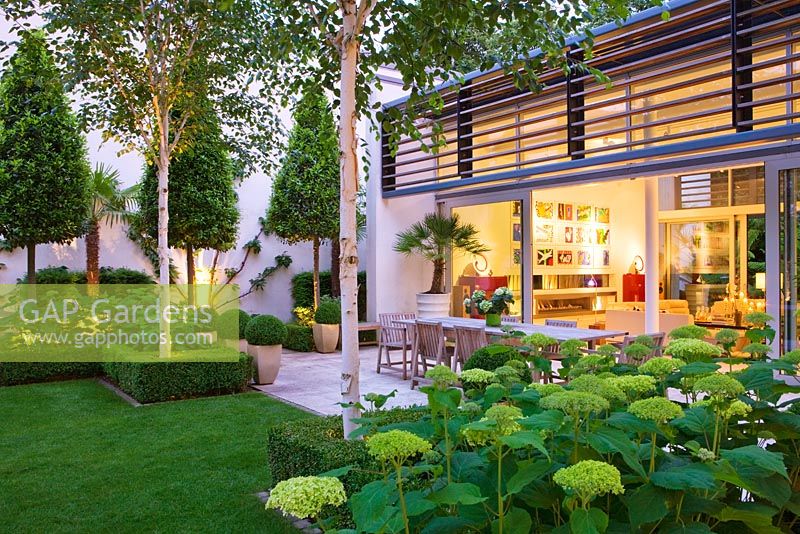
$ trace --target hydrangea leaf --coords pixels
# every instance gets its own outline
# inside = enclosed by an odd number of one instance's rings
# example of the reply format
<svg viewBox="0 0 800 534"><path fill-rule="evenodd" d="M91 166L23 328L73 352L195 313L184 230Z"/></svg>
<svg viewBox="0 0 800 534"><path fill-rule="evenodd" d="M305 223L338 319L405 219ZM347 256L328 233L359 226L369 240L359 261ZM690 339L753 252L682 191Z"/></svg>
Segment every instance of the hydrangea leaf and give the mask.
<svg viewBox="0 0 800 534"><path fill-rule="evenodd" d="M646 478L646 474L639 460L637 448L628 437L626 433L621 430L607 427L601 427L586 435L585 438L587 442L593 449L602 454L619 453L627 465L639 475L643 478Z"/></svg>
<svg viewBox="0 0 800 534"><path fill-rule="evenodd" d="M720 451L721 457L731 462L735 467L742 466L751 466L759 468L769 473L777 473L787 478L788 477L782 453L768 451L756 445L750 445L730 450Z"/></svg>
<svg viewBox="0 0 800 534"><path fill-rule="evenodd" d="M649 483L642 486L623 499L627 507L631 523L634 527L658 521L665 517L669 510L667 504L668 493L663 489Z"/></svg>
<svg viewBox="0 0 800 534"><path fill-rule="evenodd" d="M531 532L532 520L528 512L522 508L512 507L506 514L504 520L504 528L501 534L528 534ZM496 534L500 532L498 519L492 522L492 533Z"/></svg>
<svg viewBox="0 0 800 534"><path fill-rule="evenodd" d="M476 504L485 501L486 497L481 497L479 487L470 483L450 483L443 488L431 494L428 499L437 504L451 505L460 504L467 505Z"/></svg>
<svg viewBox="0 0 800 534"><path fill-rule="evenodd" d="M519 468L515 474L509 479L506 485L506 494L511 495L516 494L523 490L530 483L543 477L551 468L549 462L542 460L530 460L528 461L519 462Z"/></svg>
<svg viewBox="0 0 800 534"><path fill-rule="evenodd" d="M712 490L716 488L714 474L709 467L703 464L687 464L687 465L654 472L651 476L651 482L660 487L672 490L684 490L695 489Z"/></svg>

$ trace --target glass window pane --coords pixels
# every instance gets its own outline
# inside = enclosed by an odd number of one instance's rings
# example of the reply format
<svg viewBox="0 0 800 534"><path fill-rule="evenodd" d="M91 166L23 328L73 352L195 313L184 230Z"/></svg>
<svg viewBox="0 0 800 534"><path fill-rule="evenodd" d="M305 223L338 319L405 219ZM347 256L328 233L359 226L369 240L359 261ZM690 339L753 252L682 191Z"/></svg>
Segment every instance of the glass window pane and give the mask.
<svg viewBox="0 0 800 534"><path fill-rule="evenodd" d="M730 233L729 222L725 220L670 224L670 231L669 298L687 300L691 313L696 313L699 308L709 308L712 314L725 314L724 306L714 306L727 296L731 280L730 273Z"/></svg>
<svg viewBox="0 0 800 534"><path fill-rule="evenodd" d="M764 203L764 166L758 166L756 167L740 168L731 170L733 193L733 205L752 205Z"/></svg>

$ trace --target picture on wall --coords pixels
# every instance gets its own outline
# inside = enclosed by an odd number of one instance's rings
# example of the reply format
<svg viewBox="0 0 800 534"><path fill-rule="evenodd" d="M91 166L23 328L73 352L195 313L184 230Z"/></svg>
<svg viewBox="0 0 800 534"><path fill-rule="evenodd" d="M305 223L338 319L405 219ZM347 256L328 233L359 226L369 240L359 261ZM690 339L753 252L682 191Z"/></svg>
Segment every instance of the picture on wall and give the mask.
<svg viewBox="0 0 800 534"><path fill-rule="evenodd" d="M592 206L588 205L577 205L577 222L592 222Z"/></svg>
<svg viewBox="0 0 800 534"><path fill-rule="evenodd" d="M591 251L587 250L579 250L577 254L577 261L579 266L584 267L592 267L592 256Z"/></svg>
<svg viewBox="0 0 800 534"><path fill-rule="evenodd" d="M609 245L610 229L606 228L596 228L596 244L601 245Z"/></svg>
<svg viewBox="0 0 800 534"><path fill-rule="evenodd" d="M517 248L514 248L512 254L513 264L517 265L521 264L521 249Z"/></svg>
<svg viewBox="0 0 800 534"><path fill-rule="evenodd" d="M573 252L570 250L559 250L557 254L557 261L558 265L573 265Z"/></svg>
<svg viewBox="0 0 800 534"><path fill-rule="evenodd" d="M607 207L595 207L595 222L604 224L608 224L610 221L610 209Z"/></svg>
<svg viewBox="0 0 800 534"><path fill-rule="evenodd" d="M537 266L554 266L554 254L553 249L549 248L544 249L537 249Z"/></svg>
<svg viewBox="0 0 800 534"><path fill-rule="evenodd" d="M545 224L537 223L535 227L535 241L538 243L552 243L554 236L554 226L551 224Z"/></svg>
<svg viewBox="0 0 800 534"><path fill-rule="evenodd" d="M610 267L610 253L608 249L603 249L599 251L596 257L597 267Z"/></svg>
<svg viewBox="0 0 800 534"><path fill-rule="evenodd" d="M574 242L577 244L592 244L594 241L594 236L591 228L583 227L579 226L575 228Z"/></svg>
<svg viewBox="0 0 800 534"><path fill-rule="evenodd" d="M521 202L519 201L513 201L512 206L512 216L515 217L520 217L521 215Z"/></svg>
<svg viewBox="0 0 800 534"><path fill-rule="evenodd" d="M553 202L546 202L536 201L536 214L537 218L544 219L553 219Z"/></svg>
<svg viewBox="0 0 800 534"><path fill-rule="evenodd" d="M521 223L513 223L512 226L512 241L522 242L522 227Z"/></svg>
<svg viewBox="0 0 800 534"><path fill-rule="evenodd" d="M568 203L558 203L558 219L561 220L571 221L573 218L573 205Z"/></svg>
<svg viewBox="0 0 800 534"><path fill-rule="evenodd" d="M564 243L566 243L570 244L574 242L574 228L571 226L565 226L563 230L563 239Z"/></svg>

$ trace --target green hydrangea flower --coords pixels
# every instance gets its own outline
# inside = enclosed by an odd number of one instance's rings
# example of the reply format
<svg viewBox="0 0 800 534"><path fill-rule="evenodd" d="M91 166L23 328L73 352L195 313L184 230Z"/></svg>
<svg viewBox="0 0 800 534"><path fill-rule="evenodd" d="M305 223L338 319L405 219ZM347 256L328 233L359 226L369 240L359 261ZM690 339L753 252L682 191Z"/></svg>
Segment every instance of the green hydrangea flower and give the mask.
<svg viewBox="0 0 800 534"><path fill-rule="evenodd" d="M595 394L582 391L562 391L547 396L540 400L540 406L544 409L550 409L559 410L574 416L584 414L601 412L609 409L611 404L605 399Z"/></svg>
<svg viewBox="0 0 800 534"><path fill-rule="evenodd" d="M656 384L656 380L653 376L647 375L622 375L610 379L615 385L628 395L629 398L636 398L654 392Z"/></svg>
<svg viewBox="0 0 800 534"><path fill-rule="evenodd" d="M786 353L779 359L781 360L797 366L800 365L800 349L796 349Z"/></svg>
<svg viewBox="0 0 800 534"><path fill-rule="evenodd" d="M583 349L587 347L587 342L577 339L570 339L564 341L560 343L559 348L559 353L565 356L570 357L580 357L583 353Z"/></svg>
<svg viewBox="0 0 800 534"><path fill-rule="evenodd" d="M595 394L605 399L611 404L621 404L627 401L627 395L609 379L604 379L587 373L576 378L569 383L569 388L576 391L582 391Z"/></svg>
<svg viewBox="0 0 800 534"><path fill-rule="evenodd" d="M664 350L664 354L676 357L686 361L696 361L706 359L712 359L721 356L722 350L718 347L700 339L688 338L679 338L670 342Z"/></svg>
<svg viewBox="0 0 800 534"><path fill-rule="evenodd" d="M542 348L557 344L557 340L544 334L537 332L524 337L522 340L523 344L538 348Z"/></svg>
<svg viewBox="0 0 800 534"><path fill-rule="evenodd" d="M495 378L496 382L508 387L522 382L520 374L515 368L506 365L499 367L494 370Z"/></svg>
<svg viewBox="0 0 800 534"><path fill-rule="evenodd" d="M602 354L590 354L579 359L574 365L569 374L573 378L586 374L596 374L601 372L608 371L613 364L614 356ZM604 345L600 347L611 347L616 355L616 349L609 345Z"/></svg>
<svg viewBox="0 0 800 534"><path fill-rule="evenodd" d="M464 412L469 414L476 415L482 412L482 407L478 404L474 402L466 402L459 407Z"/></svg>
<svg viewBox="0 0 800 534"><path fill-rule="evenodd" d="M575 493L581 500L584 507L595 497L610 493L618 495L624 493L619 470L615 467L604 462L593 460L583 460L571 466L560 469L553 475L553 480L564 489Z"/></svg>
<svg viewBox="0 0 800 534"><path fill-rule="evenodd" d="M716 459L715 454L711 451L705 448L701 448L694 454L698 459L703 462L708 462L712 461Z"/></svg>
<svg viewBox="0 0 800 534"><path fill-rule="evenodd" d="M752 412L752 408L744 402L738 399L733 401L726 407L721 411L721 414L724 419L730 419L734 417L745 417Z"/></svg>
<svg viewBox="0 0 800 534"><path fill-rule="evenodd" d="M630 359L638 362L645 359L647 357L652 354L653 350L651 347L643 344L634 342L623 349L624 354Z"/></svg>
<svg viewBox="0 0 800 534"><path fill-rule="evenodd" d="M478 385L485 385L491 383L495 380L495 376L494 372L485 370L483 369L475 368L462 371L461 378L462 383L466 383Z"/></svg>
<svg viewBox="0 0 800 534"><path fill-rule="evenodd" d="M657 377L665 377L686 364L683 360L675 358L661 357L657 357L651 359L639 366L639 371L645 374Z"/></svg>
<svg viewBox="0 0 800 534"><path fill-rule="evenodd" d="M774 320L772 316L764 312L751 312L743 315L743 320L747 323L752 324L757 327L762 328Z"/></svg>
<svg viewBox="0 0 800 534"><path fill-rule="evenodd" d="M740 335L736 330L730 329L720 329L715 335L715 340L719 343L723 345L732 345L736 343L739 339Z"/></svg>
<svg viewBox="0 0 800 534"><path fill-rule="evenodd" d="M441 389L445 389L453 385L458 382L458 376L448 366L442 365L438 365L428 370L425 375L425 378L433 381L434 386Z"/></svg>
<svg viewBox="0 0 800 534"><path fill-rule="evenodd" d="M326 505L339 506L345 503L347 499L343 483L336 478L330 477L306 476L292 478L279 482L273 489L266 504L266 509L279 509L286 513L299 518L315 518Z"/></svg>
<svg viewBox="0 0 800 534"><path fill-rule="evenodd" d="M709 330L703 327L695 325L685 325L676 328L669 333L669 337L673 340L682 339L691 339L700 340L709 337Z"/></svg>
<svg viewBox="0 0 800 534"><path fill-rule="evenodd" d="M706 393L713 397L735 398L745 392L744 386L738 381L727 374L715 373L710 375L702 377L695 382L692 390L696 393Z"/></svg>
<svg viewBox="0 0 800 534"><path fill-rule="evenodd" d="M366 443L369 454L379 460L400 464L404 463L409 459L419 454L423 454L432 449L431 444L427 441L412 433L407 431L394 429L386 432L378 433L368 438Z"/></svg>
<svg viewBox="0 0 800 534"><path fill-rule="evenodd" d="M462 433L468 443L473 446L481 446L496 440L497 438L510 435L522 429L521 425L517 421L524 416L519 408L512 406L498 404L493 406L486 411L485 415L479 422L481 423L490 422L494 423L491 427L485 428L480 425L472 426L468 425L462 428Z"/></svg>
<svg viewBox="0 0 800 534"><path fill-rule="evenodd" d="M658 423L665 423L683 415L683 410L679 405L663 397L655 397L636 401L628 407L627 411L640 419L654 421Z"/></svg>
<svg viewBox="0 0 800 534"><path fill-rule="evenodd" d="M750 343L742 348L742 352L749 354L754 358L759 358L768 354L772 351L772 347L763 343Z"/></svg>
<svg viewBox="0 0 800 534"><path fill-rule="evenodd" d="M564 387L559 384L551 383L533 383L528 386L528 388L537 391L542 398L546 397L554 393L560 392L564 391Z"/></svg>

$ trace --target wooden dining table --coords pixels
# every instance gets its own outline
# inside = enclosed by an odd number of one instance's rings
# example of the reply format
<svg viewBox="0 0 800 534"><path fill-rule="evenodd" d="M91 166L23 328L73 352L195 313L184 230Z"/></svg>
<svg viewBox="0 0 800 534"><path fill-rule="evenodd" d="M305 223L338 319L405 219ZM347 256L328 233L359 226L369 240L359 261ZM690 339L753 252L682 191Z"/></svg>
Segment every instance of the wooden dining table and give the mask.
<svg viewBox="0 0 800 534"><path fill-rule="evenodd" d="M549 326L530 323L505 323L500 327L486 326L485 320L460 317L434 317L417 319L423 321L440 323L447 334L452 333L455 326L478 327L484 327L487 334L501 336L507 334L502 327L510 328L514 331L519 331L527 334L540 333L550 337L560 342L572 339L577 339L587 342L589 348L594 348L597 341L605 339L625 336L629 332L618 330L605 330ZM415 319L397 321L395 323L413 327Z"/></svg>

